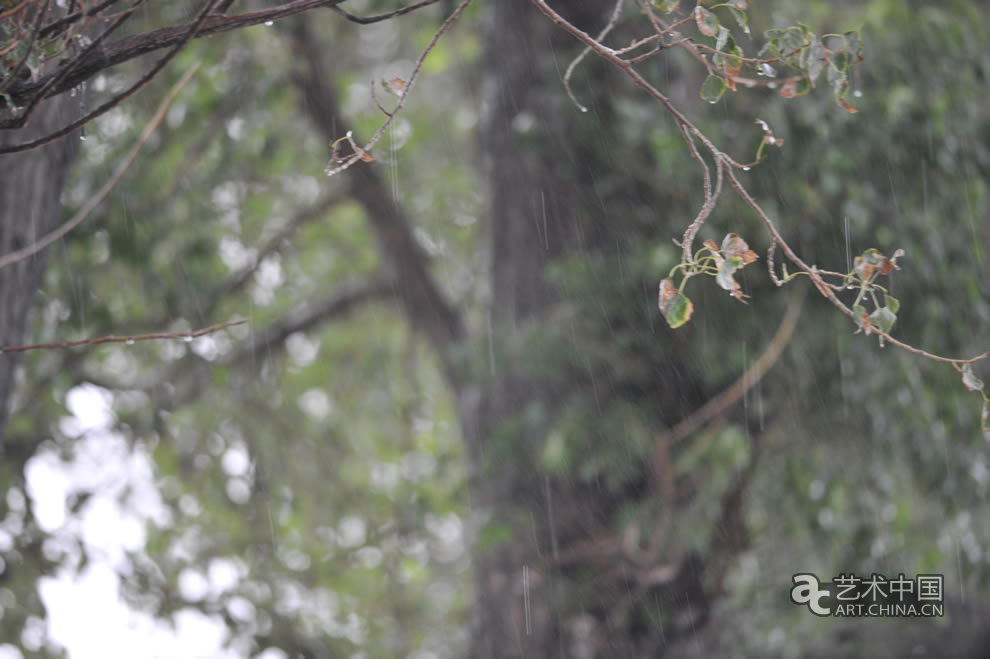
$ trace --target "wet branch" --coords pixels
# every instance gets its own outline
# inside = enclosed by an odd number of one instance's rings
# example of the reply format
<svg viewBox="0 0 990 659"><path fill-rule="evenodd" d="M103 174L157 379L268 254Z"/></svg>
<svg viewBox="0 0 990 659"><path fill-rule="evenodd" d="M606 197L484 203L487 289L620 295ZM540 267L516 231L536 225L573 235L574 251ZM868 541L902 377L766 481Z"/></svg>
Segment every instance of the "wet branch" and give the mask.
<svg viewBox="0 0 990 659"><path fill-rule="evenodd" d="M49 350L98 345L109 343L120 343L133 344L137 342L155 340L189 340L217 332L223 329L247 323L247 319L240 319L217 324L191 332L177 332L142 334L127 336L108 336L71 341L9 346L0 346L0 354L22 352L34 350Z"/></svg>
<svg viewBox="0 0 990 659"><path fill-rule="evenodd" d="M75 215L56 229L37 241L18 250L0 256L0 270L22 261L36 254L60 239L84 222L116 186L164 117L168 108L182 89L199 69L201 63L197 62L191 67L186 72L167 94L131 149L118 165L114 173L95 194L83 206Z"/></svg>
<svg viewBox="0 0 990 659"><path fill-rule="evenodd" d="M748 192L739 180L734 170L746 168L722 151L689 120L670 100L639 73L634 67L635 61L623 58L621 50L616 50L602 43L571 23L549 6L546 0L532 0L533 4L556 24L576 38L597 54L623 72L638 86L642 88L666 109L681 130L692 152L692 157L701 162L706 174L706 181L710 181L707 165L702 160L693 139L697 139L713 158L719 179L724 175L733 189L763 222L770 236L772 249L779 245L785 256L810 278L818 291L845 315L857 321L856 313L840 300L834 292L842 287L826 281L823 277L835 274L808 264L792 249L773 221ZM894 338L877 327L869 327L869 331L894 345L911 353L934 361L952 364L957 369L990 356L990 350L970 358L951 358L933 354ZM708 185L702 210L686 231L682 247L686 264L690 262L690 241L706 219L720 191L717 184L715 192L709 196ZM660 25L654 16L654 25Z"/></svg>

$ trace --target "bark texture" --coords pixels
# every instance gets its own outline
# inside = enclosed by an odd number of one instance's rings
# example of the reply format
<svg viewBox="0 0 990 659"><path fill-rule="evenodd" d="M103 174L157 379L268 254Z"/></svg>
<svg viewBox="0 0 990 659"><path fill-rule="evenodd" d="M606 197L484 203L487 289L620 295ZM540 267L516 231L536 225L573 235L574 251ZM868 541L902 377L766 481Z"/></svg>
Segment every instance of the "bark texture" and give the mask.
<svg viewBox="0 0 990 659"><path fill-rule="evenodd" d="M73 159L78 150L79 136L76 132L60 140L29 152L0 156L0 254L5 254L32 244L58 226L63 219L61 198ZM0 345L17 345L27 342L30 313L42 280L49 250L44 251L0 271ZM72 109L78 109L78 101L66 95L47 100L32 116L30 124L24 129L0 132L0 146L19 144L48 134L72 121ZM19 354L0 355L0 440L4 436Z"/></svg>
<svg viewBox="0 0 990 659"><path fill-rule="evenodd" d="M577 472L549 474L541 462L547 439L565 406L586 403L604 410L622 402L656 408L657 429L688 413L705 397L674 353L666 360L642 364L645 377L627 379L622 368L583 353L582 340L567 341L568 325L604 339L625 332L650 332L644 316L639 327L618 327L610 312L608 295L598 288L571 298L552 270L557 264L577 262L620 272L626 241L642 231L635 207L663 208L663 189L645 188L612 161L616 119L607 86L622 84L590 57L574 80L591 112L581 113L565 96L560 76L579 49L576 43L526 2L494 2L486 39L485 155L490 158L492 282L489 330L490 371L475 390L462 390L462 418L474 469L472 505L484 529L475 554L477 605L471 656L480 659L508 657L658 657L670 642L695 630L707 617L709 595L703 582L709 557L689 552L639 557L637 542L619 536L621 510L628 506L648 506L656 494L645 467L618 489L582 478ZM555 6L588 32L595 33L605 24L610 6L574 1ZM548 353L545 348L530 350L534 341L565 348L564 363L540 373L532 357ZM621 284L638 295L640 282L631 279ZM641 291L647 300L655 297L655 288ZM658 611L650 620L647 603ZM629 358L616 348L616 360ZM614 440L605 432L599 441Z"/></svg>

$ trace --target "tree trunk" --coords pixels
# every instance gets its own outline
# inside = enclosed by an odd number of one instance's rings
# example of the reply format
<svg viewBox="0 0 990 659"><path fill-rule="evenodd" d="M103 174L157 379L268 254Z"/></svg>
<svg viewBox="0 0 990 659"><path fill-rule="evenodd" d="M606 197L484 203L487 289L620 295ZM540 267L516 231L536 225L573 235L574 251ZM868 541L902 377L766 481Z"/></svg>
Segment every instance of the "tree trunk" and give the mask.
<svg viewBox="0 0 990 659"><path fill-rule="evenodd" d="M59 225L63 219L61 199L73 159L78 150L79 134L73 133L55 142L28 152L0 155L0 254L6 254L34 243ZM16 345L24 343L28 337L30 312L42 280L47 259L47 250L0 270L0 345ZM43 136L63 126L71 120L71 111L79 106L68 94L46 100L34 113L28 126L17 131L0 131L0 145L13 145ZM19 352L0 355L0 440L3 439L15 381L15 373L20 357Z"/></svg>
<svg viewBox="0 0 990 659"><path fill-rule="evenodd" d="M619 146L608 85L622 85L604 65L589 57L572 83L591 111L582 114L567 98L561 82L562 71L579 51L577 43L526 2L494 2L486 43L487 109L484 152L490 159L492 286L487 345L489 372L482 383L461 393L461 416L472 464L472 506L482 526L474 557L477 596L471 657L482 659L501 657L657 657L675 637L691 632L706 619L710 598L702 579L709 558L692 552L661 553L637 565L639 541L621 535L619 514L631 505L647 511L659 496L645 460L619 486L606 484L601 476L582 477L582 460L552 474L543 465L548 435L558 434L565 409L595 408L603 416L628 403L650 411L642 445L706 399L677 353L677 339L642 313L634 326L616 327L607 288L588 287L575 297L551 272L555 264L602 264L607 272L621 273L627 242L643 232L630 199L661 209L665 191L643 186L632 176L615 174L616 162L637 145ZM646 363L648 376L629 379L615 363L631 356L608 346L608 338L635 334L671 345L662 360ZM611 8L601 3L556 2L567 17L592 34L601 29ZM587 356L581 340L567 340L569 330L590 320L606 351L614 351L617 362ZM656 283L630 279L617 285L631 293L636 310L655 297ZM548 352L563 348L562 365L541 371L532 364ZM592 440L607 443L613 439L607 429Z"/></svg>

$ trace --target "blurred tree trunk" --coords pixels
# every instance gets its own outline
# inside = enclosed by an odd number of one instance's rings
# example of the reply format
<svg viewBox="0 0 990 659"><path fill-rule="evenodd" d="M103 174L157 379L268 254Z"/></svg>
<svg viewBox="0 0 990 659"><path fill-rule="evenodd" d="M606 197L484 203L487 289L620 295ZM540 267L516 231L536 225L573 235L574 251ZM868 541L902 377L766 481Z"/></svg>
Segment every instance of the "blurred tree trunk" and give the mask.
<svg viewBox="0 0 990 659"><path fill-rule="evenodd" d="M577 43L526 2L494 2L486 40L486 105L484 152L490 159L492 286L488 327L488 374L480 386L461 392L461 414L474 472L472 507L483 526L474 557L477 596L471 657L658 657L670 641L695 629L707 618L708 598L702 580L708 559L692 552L657 557L636 568L626 561L635 543L621 537L619 517L628 506L651 507L659 495L645 464L618 490L580 476L581 458L564 473L550 474L541 466L546 439L565 404L582 401L603 411L623 402L658 410L642 436L650 438L697 406L705 397L676 351L676 339L663 327L650 328L647 314L640 313L638 327L621 327L604 309L611 303L602 289L581 291L578 299L565 295L559 279L549 275L553 265L575 258L621 271L627 242L656 220L636 221L643 208L663 208L664 192L629 175L630 167L615 169L638 145L622 147L608 86L625 84L591 56L572 84L590 112L580 113L563 92L561 73L579 51ZM548 339L560 348L569 323L597 323L606 350L636 332L673 346L665 361L649 364L650 376L626 388L618 361L596 361L583 353L578 340L566 345L565 363L542 372L532 367L533 357L546 355L547 350L526 351L530 341ZM611 6L574 1L554 5L592 35L604 25ZM655 297L656 282L621 281L637 311ZM651 582L645 575L666 569L668 574Z"/></svg>
<svg viewBox="0 0 990 659"><path fill-rule="evenodd" d="M28 152L0 155L0 250L0 254L6 254L34 243L59 225L63 220L61 198L73 159L78 150L78 132ZM28 335L30 312L43 277L49 251L43 251L0 271L0 345L16 345L24 343ZM68 93L48 100L35 111L27 128L14 131L0 131L0 145L13 145L43 136L63 126L71 120L70 107L78 109L78 99L70 99ZM0 356L0 439L3 439L14 386L14 377L20 355L13 353Z"/></svg>

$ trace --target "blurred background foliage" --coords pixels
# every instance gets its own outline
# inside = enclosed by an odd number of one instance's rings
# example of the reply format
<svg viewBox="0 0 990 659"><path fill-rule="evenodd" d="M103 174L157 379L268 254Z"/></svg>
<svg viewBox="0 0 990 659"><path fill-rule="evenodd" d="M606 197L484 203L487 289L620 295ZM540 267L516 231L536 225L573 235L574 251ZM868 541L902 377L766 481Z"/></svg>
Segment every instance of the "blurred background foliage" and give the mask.
<svg viewBox="0 0 990 659"><path fill-rule="evenodd" d="M68 215L107 179L168 86L195 60L204 62L127 176L95 216L55 247L33 323L37 342L161 330L183 331L242 316L251 324L197 340L29 354L6 439L37 444L28 461L78 462L81 440L66 421L72 390L105 391L126 450L150 457L157 500L122 488L115 497L146 529L119 571L123 590L134 608L164 617L194 607L229 629L231 648L244 657L277 647L289 656L455 657L467 652L474 587L471 557L515 532L472 517L469 471L453 392L436 355L388 294L244 352L272 328L289 327L335 292L376 277L384 265L363 206L350 197L346 177L324 178L329 147L302 107L291 20L192 43L154 86L91 124L65 200ZM578 116L559 85L542 90L555 104L519 114L511 129L555 167L581 169L588 135L604 143L593 190L609 220L610 249L574 250L554 260L546 275L560 295L540 326L511 347L489 335L491 213L484 122L491 71L482 67L490 10L472 7L435 49L406 107L370 163L406 213L442 292L461 310L473 337L464 359L478 381L503 360L521 360L534 379L552 382L553 404L533 404L504 422L491 451L588 498L588 509L618 508L606 522L615 533L648 532L656 511L639 495L657 431L679 420L657 400L703 401L735 380L760 355L795 296L772 286L764 270L767 239L757 218L727 192L699 238L739 232L762 256L740 279L751 303L744 307L706 280L690 284L697 312L687 326L671 333L656 309L656 284L680 257L673 244L702 202L700 172L664 111L606 66L589 60L573 78L577 97L606 98L611 108ZM864 656L901 656L952 628L969 643L968 612L985 605L990 569L990 473L978 397L965 391L955 371L866 339L812 290L783 357L725 420L682 441L672 456L681 501L669 535L679 548L705 548L721 496L751 459L756 434L761 453L742 508L750 542L731 562L708 623L677 656ZM903 303L894 335L936 353L965 357L988 348L988 105L987 14L981 3L775 1L752 3L752 33L801 21L823 32L861 29L867 56L852 79L855 116L841 110L825 89L791 101L765 89L741 89L711 106L697 96L705 72L682 51L665 53L640 66L724 150L745 161L762 135L753 119L764 118L785 144L744 179L807 262L841 271L865 248L907 251L891 288ZM0 635L29 656L59 653L23 632L45 616L36 584L42 575L83 570L94 556L72 525L39 526L16 463L7 463ZM320 38L343 113L357 135L368 136L382 120L369 93L374 80L405 77L442 18L433 8L362 28L320 11L303 17ZM820 619L787 601L791 575L944 572L951 606L945 621L891 625ZM66 499L68 518L83 517L100 495L99 483ZM90 95L118 88L132 71L125 65L90 82ZM544 127L564 120L584 132L570 144L544 138ZM511 440L527 425L542 428L536 450L517 451ZM597 374L602 389L568 386L585 372ZM226 589L203 586L225 569L237 575ZM563 71L570 54L548 49L543 56ZM641 19L629 10L616 43ZM658 370L675 355L687 372Z"/></svg>

